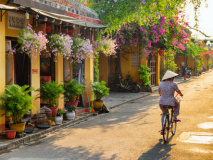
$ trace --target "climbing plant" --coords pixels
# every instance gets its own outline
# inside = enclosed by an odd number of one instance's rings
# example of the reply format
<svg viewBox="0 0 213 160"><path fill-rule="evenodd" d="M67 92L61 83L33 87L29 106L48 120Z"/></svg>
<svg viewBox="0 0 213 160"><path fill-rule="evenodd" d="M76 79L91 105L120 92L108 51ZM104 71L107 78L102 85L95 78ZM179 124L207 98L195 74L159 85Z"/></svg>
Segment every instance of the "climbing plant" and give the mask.
<svg viewBox="0 0 213 160"><path fill-rule="evenodd" d="M99 82L99 54L94 54L95 58L94 63L94 82Z"/></svg>

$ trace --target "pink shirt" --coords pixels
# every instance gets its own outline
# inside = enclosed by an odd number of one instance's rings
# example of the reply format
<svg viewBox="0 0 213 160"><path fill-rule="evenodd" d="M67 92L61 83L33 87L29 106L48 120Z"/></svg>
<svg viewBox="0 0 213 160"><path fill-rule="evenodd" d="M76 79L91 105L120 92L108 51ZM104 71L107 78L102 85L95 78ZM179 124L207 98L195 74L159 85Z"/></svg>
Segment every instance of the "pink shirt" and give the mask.
<svg viewBox="0 0 213 160"><path fill-rule="evenodd" d="M174 95L175 91L179 91L177 84L173 82L169 81L162 81L159 86L159 90L161 91L161 95L159 103L160 105L164 105L175 106L176 99L175 99Z"/></svg>

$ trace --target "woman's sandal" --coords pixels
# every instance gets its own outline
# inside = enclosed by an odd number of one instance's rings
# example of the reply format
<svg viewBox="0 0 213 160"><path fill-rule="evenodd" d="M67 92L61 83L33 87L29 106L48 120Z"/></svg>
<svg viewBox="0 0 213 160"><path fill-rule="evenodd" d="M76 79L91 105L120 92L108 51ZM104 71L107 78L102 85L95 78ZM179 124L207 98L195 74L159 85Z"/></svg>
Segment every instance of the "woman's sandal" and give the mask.
<svg viewBox="0 0 213 160"><path fill-rule="evenodd" d="M175 122L181 122L181 120L179 119L174 119Z"/></svg>

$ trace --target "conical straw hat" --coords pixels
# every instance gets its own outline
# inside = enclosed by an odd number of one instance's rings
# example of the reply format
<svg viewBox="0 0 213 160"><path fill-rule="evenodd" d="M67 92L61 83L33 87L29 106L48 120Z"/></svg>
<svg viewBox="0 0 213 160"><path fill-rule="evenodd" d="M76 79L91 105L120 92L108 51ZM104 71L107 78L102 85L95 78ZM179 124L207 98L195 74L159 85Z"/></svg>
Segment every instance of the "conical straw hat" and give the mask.
<svg viewBox="0 0 213 160"><path fill-rule="evenodd" d="M169 79L170 78L178 76L179 75L171 71L167 70L165 74L162 79L163 80Z"/></svg>

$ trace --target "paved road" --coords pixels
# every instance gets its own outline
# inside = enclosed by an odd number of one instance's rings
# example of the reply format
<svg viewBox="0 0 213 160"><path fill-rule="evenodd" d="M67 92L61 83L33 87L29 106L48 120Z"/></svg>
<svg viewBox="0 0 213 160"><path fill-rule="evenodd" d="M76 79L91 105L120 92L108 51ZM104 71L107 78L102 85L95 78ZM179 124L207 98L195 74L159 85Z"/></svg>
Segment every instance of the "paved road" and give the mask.
<svg viewBox="0 0 213 160"><path fill-rule="evenodd" d="M107 160L111 159L120 160L177 160L213 160L213 135L213 124L213 93L213 71L198 78L179 85L179 88L183 91L184 97L181 103L181 114L179 117L182 121L178 126L177 132L175 136L170 138L169 144L164 144L162 141L162 137L159 132L161 128L160 117L161 112L158 105L159 96L155 93L151 95L129 103L111 111L111 113L91 118L84 122L75 126L50 135L46 138L13 151L0 156L0 160L39 160L43 159L64 160Z"/></svg>

